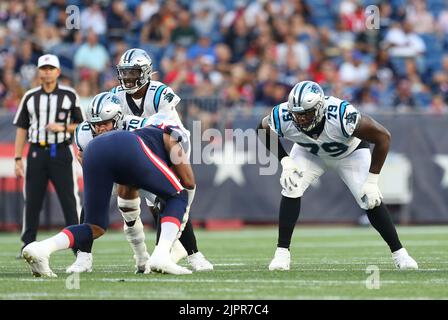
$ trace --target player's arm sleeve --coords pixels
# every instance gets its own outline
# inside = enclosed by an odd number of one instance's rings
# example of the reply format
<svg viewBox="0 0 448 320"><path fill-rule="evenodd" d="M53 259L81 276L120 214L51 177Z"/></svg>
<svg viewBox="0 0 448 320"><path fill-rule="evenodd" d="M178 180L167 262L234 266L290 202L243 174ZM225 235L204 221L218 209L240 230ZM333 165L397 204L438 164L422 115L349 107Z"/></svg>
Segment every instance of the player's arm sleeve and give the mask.
<svg viewBox="0 0 448 320"><path fill-rule="evenodd" d="M71 122L72 123L81 123L84 121L84 117L80 106L80 100L78 94L74 93L70 97L72 103Z"/></svg>
<svg viewBox="0 0 448 320"><path fill-rule="evenodd" d="M18 127L25 129L28 129L30 125L30 119L27 104L28 99L29 101L30 95L25 95L21 100L20 104L14 119L13 124Z"/></svg>
<svg viewBox="0 0 448 320"><path fill-rule="evenodd" d="M275 129L272 129L271 117L272 113L271 115L266 117L262 120L257 128L257 134L261 142L266 148L268 150L272 153L277 157L279 161L288 155L283 146L279 138L279 135L272 132Z"/></svg>
<svg viewBox="0 0 448 320"><path fill-rule="evenodd" d="M176 94L174 92L171 88L165 85L162 85L157 88L155 93L154 96L154 107L157 113L158 112L162 111L167 112L171 112L176 111L176 107L179 102L180 102L181 98Z"/></svg>
<svg viewBox="0 0 448 320"><path fill-rule="evenodd" d="M272 110L269 116L267 121L269 126L278 136L283 137L283 131L281 119L281 113L282 111L279 105L276 105Z"/></svg>
<svg viewBox="0 0 448 320"><path fill-rule="evenodd" d="M359 123L361 116L360 112L352 105L345 101L343 101L340 106L339 111L339 117L341 129L342 133L344 137L348 138L352 136Z"/></svg>

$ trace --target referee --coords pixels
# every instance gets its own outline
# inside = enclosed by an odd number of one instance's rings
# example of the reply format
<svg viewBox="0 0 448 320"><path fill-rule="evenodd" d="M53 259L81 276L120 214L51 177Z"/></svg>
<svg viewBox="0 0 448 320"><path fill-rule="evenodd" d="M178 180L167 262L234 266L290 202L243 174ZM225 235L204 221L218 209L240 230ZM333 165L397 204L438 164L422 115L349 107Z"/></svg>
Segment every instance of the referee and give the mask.
<svg viewBox="0 0 448 320"><path fill-rule="evenodd" d="M55 55L45 54L38 59L38 74L41 82L41 86L28 90L23 97L13 122L16 127L15 150L15 173L17 177L25 177L25 184L24 197L25 203L21 239L23 243L23 247L36 240L37 231L39 224L40 214L49 179L53 183L63 210L66 225L79 224L79 219L81 208L76 177L74 171L74 156L71 144L71 137L78 123L82 122L83 118L79 104L79 98L74 89L58 84L60 69L59 59ZM27 138L30 144L27 160L27 168L25 176L22 155Z"/></svg>

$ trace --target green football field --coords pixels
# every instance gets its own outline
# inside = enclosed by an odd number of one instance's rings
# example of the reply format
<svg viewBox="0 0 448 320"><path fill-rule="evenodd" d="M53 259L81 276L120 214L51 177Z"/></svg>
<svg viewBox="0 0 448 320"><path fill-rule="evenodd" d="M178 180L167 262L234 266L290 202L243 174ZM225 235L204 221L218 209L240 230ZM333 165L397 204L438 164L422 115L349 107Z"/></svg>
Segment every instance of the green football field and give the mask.
<svg viewBox="0 0 448 320"><path fill-rule="evenodd" d="M199 248L215 266L215 271L181 276L155 274L135 275L131 251L123 235L118 232L110 232L94 243L94 273L79 275L79 282L65 274L65 267L73 261L74 257L71 251L58 252L52 256L51 266L58 275L56 279L33 278L26 261L14 259L19 247L19 235L14 233L0 233L0 299L194 299L198 300L215 299L276 299L448 299L448 226L398 227L403 244L419 264L420 271L395 271L388 248L373 228L353 227L320 227L298 226L295 231L294 240L291 247L292 259L291 272L271 272L266 269L275 250L277 232L275 228L247 228L236 231L196 231ZM147 248L152 248L154 241L154 231L147 230ZM40 239L54 233L40 233ZM180 264L188 266L184 259Z"/></svg>

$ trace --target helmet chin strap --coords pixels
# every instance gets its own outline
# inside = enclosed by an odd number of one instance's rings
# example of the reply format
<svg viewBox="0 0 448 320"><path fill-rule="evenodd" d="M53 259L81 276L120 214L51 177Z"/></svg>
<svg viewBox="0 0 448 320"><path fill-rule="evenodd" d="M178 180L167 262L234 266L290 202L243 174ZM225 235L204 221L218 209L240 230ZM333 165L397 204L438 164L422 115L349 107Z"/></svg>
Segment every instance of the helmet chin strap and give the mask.
<svg viewBox="0 0 448 320"><path fill-rule="evenodd" d="M124 85L123 83L122 86L123 88L124 86L124 90L128 93L131 94L131 95L136 93L136 92L142 88L147 84L151 81L149 81L139 86L137 85L136 84L137 88L133 88L127 89L126 88ZM136 82L137 83L139 80L136 81Z"/></svg>

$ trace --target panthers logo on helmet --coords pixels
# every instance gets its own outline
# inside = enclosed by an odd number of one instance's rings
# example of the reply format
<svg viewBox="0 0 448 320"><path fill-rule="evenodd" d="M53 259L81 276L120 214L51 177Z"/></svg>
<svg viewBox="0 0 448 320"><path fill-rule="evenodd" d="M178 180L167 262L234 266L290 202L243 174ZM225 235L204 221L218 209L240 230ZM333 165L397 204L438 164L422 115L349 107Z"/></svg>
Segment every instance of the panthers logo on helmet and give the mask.
<svg viewBox="0 0 448 320"><path fill-rule="evenodd" d="M313 84L310 89L310 93L311 92L318 94L320 93L319 88L315 85Z"/></svg>

